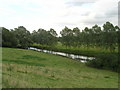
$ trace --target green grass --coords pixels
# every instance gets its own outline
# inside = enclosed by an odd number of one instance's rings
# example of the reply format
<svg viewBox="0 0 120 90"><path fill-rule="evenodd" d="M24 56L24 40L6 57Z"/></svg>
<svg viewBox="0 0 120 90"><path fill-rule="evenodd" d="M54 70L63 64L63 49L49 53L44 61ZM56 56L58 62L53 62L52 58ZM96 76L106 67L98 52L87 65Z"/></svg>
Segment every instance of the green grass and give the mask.
<svg viewBox="0 0 120 90"><path fill-rule="evenodd" d="M80 55L94 57L101 55L108 54L108 55L111 54L117 54L118 52L118 50L116 46L116 50L113 52L112 53L110 49L106 49L102 47L90 47L92 46L86 47L83 45L80 47L67 47L61 44L63 43L59 42L54 46L51 46L38 44L34 43L34 44L30 46L33 47L42 49L46 49L49 50L62 52L72 54Z"/></svg>
<svg viewBox="0 0 120 90"><path fill-rule="evenodd" d="M114 72L87 67L86 65L80 62L67 58L60 56L50 54L39 52L34 51L30 50L17 49L9 48L3 48L3 54L2 63L3 61L2 68L2 74L3 80L2 82L3 88L118 88L118 74Z"/></svg>

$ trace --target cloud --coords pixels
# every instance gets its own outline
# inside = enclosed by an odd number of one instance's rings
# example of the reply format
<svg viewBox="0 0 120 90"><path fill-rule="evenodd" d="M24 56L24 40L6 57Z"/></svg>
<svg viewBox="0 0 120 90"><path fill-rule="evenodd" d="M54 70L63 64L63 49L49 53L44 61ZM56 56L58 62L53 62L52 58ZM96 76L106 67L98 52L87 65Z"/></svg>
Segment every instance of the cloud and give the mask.
<svg viewBox="0 0 120 90"><path fill-rule="evenodd" d="M112 22L113 24L117 24L118 20L117 19L118 14L117 9L118 9L117 4L118 6L118 0L1 0L0 3L0 10L1 12L0 17L1 23L0 21L0 26L7 27L5 28L11 29L20 26L24 26L29 30L31 31L36 30L40 28L44 28L44 29L48 30L51 28L53 28L58 32L64 28L64 26L67 26L71 28L76 27L80 27L78 28L82 29L87 26L90 27L96 24L101 25L108 21Z"/></svg>
<svg viewBox="0 0 120 90"><path fill-rule="evenodd" d="M71 7L72 6L80 6L84 4L86 4L86 2L77 2L71 1L73 2L66 2L67 5Z"/></svg>
<svg viewBox="0 0 120 90"><path fill-rule="evenodd" d="M83 21L85 25L91 26L95 24L101 25L105 23L107 21L109 21L116 25L117 25L118 21L118 5L117 7L118 1L117 0L113 1L114 0L109 0L109 2L106 0L107 1L103 0L99 0L95 2L91 8L89 15L88 14L87 18L83 19L82 23Z"/></svg>

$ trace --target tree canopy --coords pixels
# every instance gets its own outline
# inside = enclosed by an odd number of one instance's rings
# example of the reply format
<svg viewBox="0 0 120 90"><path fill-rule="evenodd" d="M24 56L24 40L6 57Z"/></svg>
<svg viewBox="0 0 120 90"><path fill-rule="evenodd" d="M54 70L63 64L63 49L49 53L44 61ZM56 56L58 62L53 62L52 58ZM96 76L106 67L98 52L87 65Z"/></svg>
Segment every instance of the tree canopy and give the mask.
<svg viewBox="0 0 120 90"><path fill-rule="evenodd" d="M81 30L77 27L71 29L66 26L60 31L61 37L58 37L58 35L54 29L52 28L49 29L51 30L46 30L41 28L37 30L34 30L31 34L25 27L21 26L18 26L20 27L9 30L3 27L2 28L2 38L3 36L2 42L3 46L10 47L19 47L26 48L30 46L31 44L35 43L43 45L53 46L53 45L57 44L58 40L60 42L67 47L79 47L83 46L88 48L89 47L100 47L105 49L109 49L113 52L118 45L118 38L120 30L120 28L118 26L114 26L112 23L108 22L107 21L104 25L103 23L103 29L101 29L101 27L96 24L97 25L92 26L92 28L85 27L83 30Z"/></svg>

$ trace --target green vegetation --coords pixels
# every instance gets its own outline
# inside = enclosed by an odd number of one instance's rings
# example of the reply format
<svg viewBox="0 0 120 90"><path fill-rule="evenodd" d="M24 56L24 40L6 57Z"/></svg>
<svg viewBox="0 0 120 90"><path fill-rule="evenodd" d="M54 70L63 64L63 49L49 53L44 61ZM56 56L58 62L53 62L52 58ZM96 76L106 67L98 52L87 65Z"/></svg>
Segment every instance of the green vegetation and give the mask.
<svg viewBox="0 0 120 90"><path fill-rule="evenodd" d="M70 46L79 47L84 46L86 48L92 47L94 48L98 47L99 48L106 49L110 49L111 53L112 51L113 53L118 45L118 37L116 36L119 36L118 32L120 32L120 28L118 26L114 26L112 23L108 22L107 22L103 25L103 29L97 25L95 25L91 28L85 27L85 29L81 31L80 30L80 29L76 27L77 28L70 29L67 27L64 28L60 33L62 37L61 36L60 40L64 46L65 45L67 47L72 47Z"/></svg>
<svg viewBox="0 0 120 90"><path fill-rule="evenodd" d="M27 31L25 27L21 26L17 28L16 28L13 30L9 30L3 27L2 30L2 46L5 47L14 47L27 48L32 42L31 35L29 31L28 30Z"/></svg>
<svg viewBox="0 0 120 90"><path fill-rule="evenodd" d="M59 56L46 53L38 52L30 50L19 49L9 48L3 48L3 63L2 67L3 69L2 74L3 78L3 88L118 88L118 73L113 72L109 71L92 68L88 67L84 64L80 62L67 58Z"/></svg>
<svg viewBox="0 0 120 90"><path fill-rule="evenodd" d="M84 30L80 30L78 27L71 29L65 26L65 28L60 32L61 36L60 37L56 37L58 36L55 30L51 28L50 30L46 30L41 28L37 30L34 30L31 34L25 27L21 26L18 26L20 27L9 30L3 27L2 28L2 34L3 40L2 38L3 47L17 47L26 48L35 43L43 45L47 45L52 47L56 45L58 41L62 43L62 45L63 45L67 48L75 47L80 48L99 48L107 50L111 50L109 51L114 52L117 50L118 50L118 37L120 32L120 28L118 26L114 26L112 23L108 22L107 21L104 25L103 23L103 29L101 29L101 27L97 25L95 25L91 28L85 27L85 29Z"/></svg>
<svg viewBox="0 0 120 90"><path fill-rule="evenodd" d="M2 35L3 39L2 38L3 47L12 47L27 48L31 46L34 47L42 49L46 49L50 50L63 52L68 53L83 55L88 56L92 56L96 57L96 60L92 61L87 64L89 66L95 67L96 68L107 69L118 72L118 58L117 60L118 54L118 48L119 44L118 42L120 33L120 29L118 26L114 26L112 23L108 22L107 21L104 25L103 23L103 28L97 25L95 25L91 28L85 27L85 29L81 30L78 27L71 29L65 26L65 28L60 32L61 36L57 38L57 34L55 30L51 28L50 30L45 30L41 28L37 30L34 30L31 34L25 27L21 26L18 26L20 27L10 30L9 30L3 27L2 29L3 33ZM111 55L113 56L111 59ZM108 62L109 60L109 64ZM95 62L95 66L94 64Z"/></svg>
<svg viewBox="0 0 120 90"><path fill-rule="evenodd" d="M104 55L100 55L96 57L96 59L91 61L90 59L86 64L86 65L97 68L102 69L107 69L112 71L119 72L119 68L118 59L118 55L116 54L102 54Z"/></svg>
<svg viewBox="0 0 120 90"><path fill-rule="evenodd" d="M86 64L86 65L92 67L96 68L109 70L113 71L118 72L119 65L118 64L118 50L117 50L113 52L111 52L108 48L107 50L105 49L95 47L97 48L88 47L90 48L78 47L80 48L76 47L78 48L71 47L67 47L67 49L64 45L63 47L60 42L54 47L46 46L47 45L34 44L31 46L37 48L50 50L62 52L72 54L87 56L94 57L97 59L90 61L89 60Z"/></svg>
<svg viewBox="0 0 120 90"><path fill-rule="evenodd" d="M118 52L117 48L116 51L112 52L108 49L103 49L99 47L94 47L96 48L91 47L87 48L83 46L79 47L67 47L61 44L63 43L59 42L53 47L46 45L37 44L35 43L30 46L33 47L41 49L44 49L56 51L65 52L66 53L79 55L90 56L95 57L102 54L117 54Z"/></svg>

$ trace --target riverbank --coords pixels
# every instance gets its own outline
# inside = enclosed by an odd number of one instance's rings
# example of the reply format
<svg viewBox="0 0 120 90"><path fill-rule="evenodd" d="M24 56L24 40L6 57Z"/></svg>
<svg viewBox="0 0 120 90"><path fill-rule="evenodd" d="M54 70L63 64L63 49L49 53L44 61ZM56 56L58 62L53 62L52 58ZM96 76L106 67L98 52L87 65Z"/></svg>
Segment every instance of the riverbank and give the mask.
<svg viewBox="0 0 120 90"><path fill-rule="evenodd" d="M51 51L47 50L40 49L32 47L30 47L27 49L37 51L41 52L48 53L56 55L58 55L70 58L74 60L77 60L84 63L88 61L89 60L94 60L95 58L94 57L90 57L78 55L71 54L60 52Z"/></svg>
<svg viewBox="0 0 120 90"><path fill-rule="evenodd" d="M83 63L77 61L73 61L72 59L67 58L46 53L38 52L30 50L19 49L9 48L3 48L3 56L2 60L3 64L2 68L3 68L2 74L3 78L3 88L118 88L118 73L113 72L106 70L102 70L89 67L88 67Z"/></svg>
<svg viewBox="0 0 120 90"><path fill-rule="evenodd" d="M59 42L57 45L53 46L42 45L38 44L34 44L29 47L32 47L40 49L44 49L52 51L61 52L70 54L79 55L91 57L98 57L96 56L107 54L105 55L114 54L114 55L118 54L118 51L117 50L114 52L109 51L111 50L105 50L101 48L94 48L88 47L90 48L76 47L68 47L62 46Z"/></svg>
<svg viewBox="0 0 120 90"><path fill-rule="evenodd" d="M110 70L113 71L118 72L119 65L118 64L118 52L117 50L113 52L110 52L112 51L105 49L107 50L105 50L101 48L80 48L66 47L58 44L58 45L50 47L52 46L49 46L37 44L36 44L31 45L35 48L42 49L42 50L46 49L47 50L59 52L64 53L70 54L84 56L89 57L93 57L96 59L94 60L86 60L89 61L85 64L88 66L100 69Z"/></svg>

